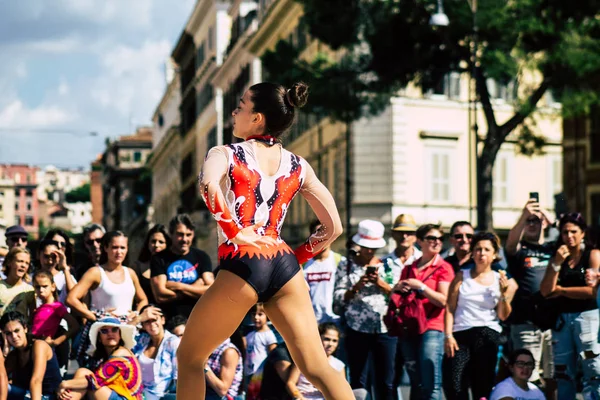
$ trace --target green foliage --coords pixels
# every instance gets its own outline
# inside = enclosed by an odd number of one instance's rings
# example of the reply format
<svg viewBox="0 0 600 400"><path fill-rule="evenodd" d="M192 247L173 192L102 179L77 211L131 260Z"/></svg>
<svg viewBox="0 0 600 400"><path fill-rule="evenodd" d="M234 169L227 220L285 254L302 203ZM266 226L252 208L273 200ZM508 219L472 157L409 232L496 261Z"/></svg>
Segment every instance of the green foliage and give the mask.
<svg viewBox="0 0 600 400"><path fill-rule="evenodd" d="M66 202L70 203L79 202L87 202L91 201L90 187L90 183L87 183L65 194L65 198Z"/></svg>

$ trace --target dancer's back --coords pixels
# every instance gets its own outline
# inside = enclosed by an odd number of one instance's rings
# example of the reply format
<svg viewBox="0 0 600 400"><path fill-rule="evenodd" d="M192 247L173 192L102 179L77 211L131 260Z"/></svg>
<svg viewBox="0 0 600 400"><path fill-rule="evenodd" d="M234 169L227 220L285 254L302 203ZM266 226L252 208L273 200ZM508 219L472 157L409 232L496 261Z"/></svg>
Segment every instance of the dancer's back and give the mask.
<svg viewBox="0 0 600 400"><path fill-rule="evenodd" d="M291 249L281 238L281 229L290 204L300 190L307 191L316 199L330 194L318 180L309 164L302 158L285 149L279 144L267 147L256 140L252 139L245 142L216 147L209 152L205 163L214 165L218 162L222 167L211 170L203 169L202 182L219 179L220 187L225 199L225 205L214 204L211 208L223 208L222 212L213 214L219 223L219 259L236 254L254 256L259 250L248 246L239 246L232 243L227 231L245 228L257 224L262 225L256 230L259 235L272 237L277 240L278 246L260 249L261 255L268 258L283 252L292 253ZM329 228L328 232L317 233L313 238L310 248L331 237L333 230ZM324 218L327 227L327 220L334 218L318 201L314 204L319 208L317 214L327 214L328 218ZM208 191L205 185L204 196L210 206ZM219 171L227 171L223 176L213 176ZM219 199L212 199L213 204ZM319 238L315 244L314 237Z"/></svg>

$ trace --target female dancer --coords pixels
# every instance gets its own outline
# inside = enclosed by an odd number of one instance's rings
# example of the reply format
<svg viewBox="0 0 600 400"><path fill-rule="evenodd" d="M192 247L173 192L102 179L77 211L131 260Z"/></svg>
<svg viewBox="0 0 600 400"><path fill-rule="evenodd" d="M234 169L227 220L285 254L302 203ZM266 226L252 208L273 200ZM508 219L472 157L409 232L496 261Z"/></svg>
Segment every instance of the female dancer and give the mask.
<svg viewBox="0 0 600 400"><path fill-rule="evenodd" d="M210 149L199 180L200 189L206 203L218 223L220 271L214 283L200 299L191 314L178 354L180 371L177 392L178 399L203 399L205 394L204 370L206 362L212 351L234 332L250 308L257 302L263 302L265 311L288 345L292 358L303 374L330 400L346 400L354 398L352 391L341 375L330 366L320 340L317 324L304 278L299 265L328 245L341 233L341 223L333 198L304 159L283 149L278 139L293 123L296 108L305 105L309 90L304 83L296 83L289 90L273 83L262 83L253 86L245 93L233 113L235 136L247 141L240 143ZM323 225L294 253L280 237L280 230L289 205L297 192L301 192Z"/></svg>

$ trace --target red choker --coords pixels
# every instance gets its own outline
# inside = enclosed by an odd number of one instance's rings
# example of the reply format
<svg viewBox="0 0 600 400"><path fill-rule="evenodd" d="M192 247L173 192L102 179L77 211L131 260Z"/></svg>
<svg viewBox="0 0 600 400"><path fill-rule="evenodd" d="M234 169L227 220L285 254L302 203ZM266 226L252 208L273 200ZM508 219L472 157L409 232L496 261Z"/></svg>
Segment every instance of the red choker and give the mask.
<svg viewBox="0 0 600 400"><path fill-rule="evenodd" d="M266 144L270 146L272 146L278 143L280 143L279 139L269 135L254 135L249 137L248 138L247 136L246 141L254 139L255 140Z"/></svg>

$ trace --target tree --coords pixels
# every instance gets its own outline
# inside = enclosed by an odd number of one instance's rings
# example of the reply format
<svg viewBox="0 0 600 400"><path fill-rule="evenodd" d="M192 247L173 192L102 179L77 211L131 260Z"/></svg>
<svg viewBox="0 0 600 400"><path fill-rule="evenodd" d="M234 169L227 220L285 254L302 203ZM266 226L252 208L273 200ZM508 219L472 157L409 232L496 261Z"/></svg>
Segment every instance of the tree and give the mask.
<svg viewBox="0 0 600 400"><path fill-rule="evenodd" d="M541 98L549 90L563 105L563 112L568 116L587 112L592 104L600 103L600 17L598 0L582 0L574 4L557 0L483 0L477 9L467 0L446 0L444 7L451 23L445 28L429 25L431 15L437 11L434 0L296 0L304 6L304 21L311 36L345 55L337 59L322 53L312 62L287 58L294 53L281 42L275 51L264 54L265 67L271 76L282 77L284 82L299 77L312 84L311 97L312 111L326 110L332 119L348 123L366 115L372 115L383 109L387 98L412 82L424 89L432 88L448 73L454 71L471 75L475 83L476 100L481 106L487 125L477 156L477 181L478 229L488 229L493 226L492 211L493 166L499 150L509 134L515 131L521 152L530 155L537 152L545 140L536 133L533 115ZM502 84L515 83L518 87L513 116L503 123L498 123L486 82L489 77Z"/></svg>
<svg viewBox="0 0 600 400"><path fill-rule="evenodd" d="M90 189L90 183L86 183L81 186L72 190L65 194L65 198L66 202L70 203L81 202L87 202L91 201Z"/></svg>

